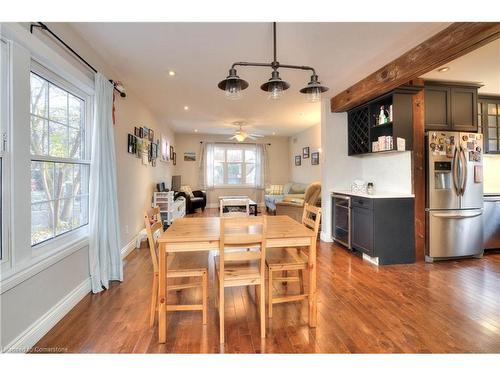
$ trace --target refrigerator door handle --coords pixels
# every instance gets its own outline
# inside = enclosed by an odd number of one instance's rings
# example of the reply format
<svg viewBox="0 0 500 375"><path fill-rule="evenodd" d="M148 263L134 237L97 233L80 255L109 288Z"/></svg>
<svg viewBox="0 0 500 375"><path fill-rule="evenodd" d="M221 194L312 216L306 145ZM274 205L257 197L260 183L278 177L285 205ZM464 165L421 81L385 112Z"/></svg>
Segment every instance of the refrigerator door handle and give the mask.
<svg viewBox="0 0 500 375"><path fill-rule="evenodd" d="M452 163L453 161L452 174L453 182L455 190L458 196L459 194L460 196L460 191L458 179L458 156L457 158L458 152L457 147L455 147L453 158Z"/></svg>
<svg viewBox="0 0 500 375"><path fill-rule="evenodd" d="M482 213L482 209L480 212L468 213L457 214L451 213L433 213L432 215L436 217L451 219L460 219L471 218L481 216L483 212Z"/></svg>
<svg viewBox="0 0 500 375"><path fill-rule="evenodd" d="M465 151L462 147L461 149L460 156L462 160L461 166L462 170L462 178L461 193L462 197L464 195L467 183L467 178L468 170L467 163L467 159Z"/></svg>

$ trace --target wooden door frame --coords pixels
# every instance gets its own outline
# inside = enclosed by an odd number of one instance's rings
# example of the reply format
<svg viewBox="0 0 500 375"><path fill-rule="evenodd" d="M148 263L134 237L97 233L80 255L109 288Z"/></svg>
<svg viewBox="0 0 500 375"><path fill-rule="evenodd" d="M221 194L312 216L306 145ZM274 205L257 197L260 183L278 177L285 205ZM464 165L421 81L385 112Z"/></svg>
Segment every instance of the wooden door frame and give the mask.
<svg viewBox="0 0 500 375"><path fill-rule="evenodd" d="M332 98L330 102L332 112L344 112L390 91L405 84L422 86L424 82L419 77L457 58L500 38L500 22L456 22L410 50ZM423 261L425 256L425 149L424 145L425 109L424 93L422 89L413 96L413 141L412 164L412 186L415 197L415 212L414 216L415 228L415 248L417 261Z"/></svg>

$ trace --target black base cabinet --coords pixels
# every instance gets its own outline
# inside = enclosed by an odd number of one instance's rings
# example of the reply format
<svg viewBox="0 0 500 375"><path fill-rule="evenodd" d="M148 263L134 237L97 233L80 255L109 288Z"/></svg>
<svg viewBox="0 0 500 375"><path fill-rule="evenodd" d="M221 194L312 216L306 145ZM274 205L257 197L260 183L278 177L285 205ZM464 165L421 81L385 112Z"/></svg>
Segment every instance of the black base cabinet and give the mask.
<svg viewBox="0 0 500 375"><path fill-rule="evenodd" d="M373 257L378 257L379 265L410 263L415 263L414 222L414 198L378 198L374 199L352 196L351 201L352 229L352 248Z"/></svg>

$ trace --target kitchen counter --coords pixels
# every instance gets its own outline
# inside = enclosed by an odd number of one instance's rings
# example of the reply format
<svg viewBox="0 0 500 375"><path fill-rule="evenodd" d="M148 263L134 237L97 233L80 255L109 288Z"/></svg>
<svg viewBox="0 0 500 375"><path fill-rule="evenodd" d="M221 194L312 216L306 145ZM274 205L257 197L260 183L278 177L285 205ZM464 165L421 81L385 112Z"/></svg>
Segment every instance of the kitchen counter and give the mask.
<svg viewBox="0 0 500 375"><path fill-rule="evenodd" d="M371 195L364 193L355 193L349 190L334 189L330 189L330 193L335 194L340 194L344 195L355 196L372 199L376 199L397 198L414 198L414 194L397 193L385 192L377 192L376 190L375 194Z"/></svg>

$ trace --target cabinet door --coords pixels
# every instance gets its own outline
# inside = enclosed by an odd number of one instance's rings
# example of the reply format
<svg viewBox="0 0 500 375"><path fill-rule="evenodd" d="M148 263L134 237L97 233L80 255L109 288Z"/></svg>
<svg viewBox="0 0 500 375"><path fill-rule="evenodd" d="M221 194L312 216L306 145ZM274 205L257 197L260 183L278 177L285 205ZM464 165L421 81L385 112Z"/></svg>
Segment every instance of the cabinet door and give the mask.
<svg viewBox="0 0 500 375"><path fill-rule="evenodd" d="M425 130L447 130L451 129L450 97L450 90L448 87L434 86L425 86L424 92L425 108Z"/></svg>
<svg viewBox="0 0 500 375"><path fill-rule="evenodd" d="M451 121L453 130L471 132L477 132L478 128L477 123L477 88L471 88L453 87L451 90Z"/></svg>
<svg viewBox="0 0 500 375"><path fill-rule="evenodd" d="M352 207L352 247L357 250L365 253L371 256L375 255L374 254L373 249L373 211L368 209L357 207Z"/></svg>

